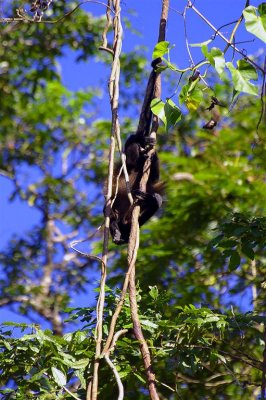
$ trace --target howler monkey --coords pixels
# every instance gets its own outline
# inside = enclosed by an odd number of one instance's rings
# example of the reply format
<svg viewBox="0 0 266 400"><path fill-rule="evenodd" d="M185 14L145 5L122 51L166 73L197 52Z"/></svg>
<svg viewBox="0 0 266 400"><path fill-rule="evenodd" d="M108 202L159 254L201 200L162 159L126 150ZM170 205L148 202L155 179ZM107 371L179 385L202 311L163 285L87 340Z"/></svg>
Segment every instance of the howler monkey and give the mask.
<svg viewBox="0 0 266 400"><path fill-rule="evenodd" d="M123 244L128 242L131 228L131 220L133 207L137 203L140 207L139 226L141 226L162 206L162 197L163 185L159 180L159 160L156 152L153 153L151 157L150 172L146 188L146 193L140 191L140 183L143 173L144 164L149 152L157 141L149 136L152 117L150 105L151 101L154 97L154 92L158 74L155 69L161 61L161 59L157 59L152 62L153 69L150 75L142 108L137 132L129 137L126 141L125 145L126 165L129 177L129 183L134 202L131 206L128 196L124 176L119 177L117 194L115 198L116 181L121 167L121 162L115 166L112 199L115 197L110 216L110 231L115 244Z"/></svg>

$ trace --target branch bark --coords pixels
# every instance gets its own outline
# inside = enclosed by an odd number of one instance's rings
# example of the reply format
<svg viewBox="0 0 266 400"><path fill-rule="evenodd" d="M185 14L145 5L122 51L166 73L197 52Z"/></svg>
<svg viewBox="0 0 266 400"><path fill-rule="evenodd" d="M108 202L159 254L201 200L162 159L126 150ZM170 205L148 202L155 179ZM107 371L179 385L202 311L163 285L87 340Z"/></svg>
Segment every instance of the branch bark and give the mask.
<svg viewBox="0 0 266 400"><path fill-rule="evenodd" d="M153 400L159 400L159 396L156 389L156 379L153 370L151 356L148 345L143 334L139 317L136 293L135 274L135 262L139 245L139 219L140 209L139 205L136 205L133 210L132 215L132 223L128 248L128 263L130 272L129 281L129 296L134 335L138 341L143 360L150 397ZM169 0L162 0L162 6L158 42L165 40L165 32L169 6ZM146 192L147 180L148 182L150 172L151 158L155 150L151 149L143 168L143 175L140 184L140 189L142 192ZM156 78L154 92L155 97L161 98L161 79L159 73ZM159 125L157 116L153 116L152 123L151 136L155 138Z"/></svg>
<svg viewBox="0 0 266 400"><path fill-rule="evenodd" d="M107 19L107 26L110 22L111 3L114 11L113 24L114 33L113 44L113 61L109 84L109 92L112 114L112 123L110 143L109 154L109 165L106 200L106 211L104 229L104 238L102 258L102 264L101 277L100 292L97 305L96 343L95 356L95 360L93 368L93 375L92 382L88 383L86 399L89 400L97 400L98 390L98 374L100 358L102 347L103 325L103 315L105 296L105 285L107 273L107 264L108 246L110 219L112 188L114 164L115 140L116 137L120 137L120 127L118 117L119 82L120 76L120 56L122 45L122 28L120 16L121 9L120 6L120 0L108 0L106 11ZM105 37L106 33L104 32L103 37L105 47L106 45Z"/></svg>

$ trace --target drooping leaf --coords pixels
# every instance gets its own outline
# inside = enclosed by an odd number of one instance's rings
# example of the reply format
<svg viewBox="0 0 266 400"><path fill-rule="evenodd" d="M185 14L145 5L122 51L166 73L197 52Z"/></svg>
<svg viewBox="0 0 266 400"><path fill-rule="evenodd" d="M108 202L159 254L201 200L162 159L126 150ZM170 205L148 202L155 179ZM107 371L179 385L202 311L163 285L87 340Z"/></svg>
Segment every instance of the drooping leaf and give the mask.
<svg viewBox="0 0 266 400"><path fill-rule="evenodd" d="M246 255L249 259L254 260L255 255L254 251L250 245L248 244L250 243L243 243L241 249L244 255Z"/></svg>
<svg viewBox="0 0 266 400"><path fill-rule="evenodd" d="M165 104L161 99L156 98L152 100L151 105L151 109L153 114L156 115L166 126L166 119L165 112L164 108Z"/></svg>
<svg viewBox="0 0 266 400"><path fill-rule="evenodd" d="M263 4L260 4L259 8L253 7L255 6L250 6L244 9L243 13L245 20L245 24L247 31L251 33L266 43L266 3L261 3Z"/></svg>
<svg viewBox="0 0 266 400"><path fill-rule="evenodd" d="M172 127L174 127L176 124L180 119L182 114L180 110L172 100L170 99L167 100L165 104L161 99L153 99L151 103L151 109L154 115L158 116L159 119L163 122L165 126L167 131Z"/></svg>
<svg viewBox="0 0 266 400"><path fill-rule="evenodd" d="M225 65L225 61L224 54L219 48L213 47L209 52L206 44L203 44L202 48L201 49L203 54L214 68L216 69L216 70L220 77L224 71Z"/></svg>
<svg viewBox="0 0 266 400"><path fill-rule="evenodd" d="M149 293L153 300L156 300L158 298L158 294L159 294L157 286L151 286L149 287L150 289Z"/></svg>
<svg viewBox="0 0 266 400"><path fill-rule="evenodd" d="M196 111L203 98L203 96L202 89L197 86L198 80L197 78L197 80L192 82L189 84L183 86L179 95L179 100L181 104L185 104L190 111Z"/></svg>
<svg viewBox="0 0 266 400"><path fill-rule="evenodd" d="M232 80L234 87L236 91L248 93L253 95L257 95L258 93L258 88L250 82L248 81L251 79L257 79L257 75L255 70L253 66L252 66L248 63L246 61L242 60L243 61L237 63L238 67L237 70L231 62L227 62L226 65L230 71L232 76Z"/></svg>
<svg viewBox="0 0 266 400"><path fill-rule="evenodd" d="M51 368L51 369L53 377L56 383L61 387L66 385L66 377L64 373L58 369L54 367Z"/></svg>
<svg viewBox="0 0 266 400"><path fill-rule="evenodd" d="M177 122L181 119L182 114L180 110L170 98L165 104L165 108L166 124L166 130L168 131L170 128L175 126Z"/></svg>
<svg viewBox="0 0 266 400"><path fill-rule="evenodd" d="M157 43L155 47L153 52L152 57L154 59L162 57L166 54L168 53L169 47L169 42L167 41L162 41L158 43Z"/></svg>

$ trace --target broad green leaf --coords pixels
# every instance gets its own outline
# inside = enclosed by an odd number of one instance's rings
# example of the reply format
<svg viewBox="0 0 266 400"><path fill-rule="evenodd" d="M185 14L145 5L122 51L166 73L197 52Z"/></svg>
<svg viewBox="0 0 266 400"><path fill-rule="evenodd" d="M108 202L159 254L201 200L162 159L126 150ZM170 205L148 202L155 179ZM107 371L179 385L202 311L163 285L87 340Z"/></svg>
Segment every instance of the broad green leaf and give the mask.
<svg viewBox="0 0 266 400"><path fill-rule="evenodd" d="M198 83L198 79L197 81L191 83L183 86L179 95L179 99L181 104L185 103L187 107L190 111L196 111L203 98L203 94L201 88L197 87L196 84Z"/></svg>
<svg viewBox="0 0 266 400"><path fill-rule="evenodd" d="M232 76L232 80L234 87L236 91L248 93L253 95L257 95L258 93L258 89L254 84L250 83L247 77L251 72L253 69L252 65L251 67L250 65L250 72L247 71L247 67L243 68L243 64L239 64L240 69L236 69L231 62L227 62L226 65L230 71Z"/></svg>
<svg viewBox="0 0 266 400"><path fill-rule="evenodd" d="M208 46L205 44L203 44L201 48L201 50L204 56L207 58L208 54L209 54L208 50Z"/></svg>
<svg viewBox="0 0 266 400"><path fill-rule="evenodd" d="M220 77L224 71L225 65L225 61L224 54L220 49L215 47L211 48L210 53L206 44L204 44L201 49L203 54L214 68L216 69L216 70Z"/></svg>
<svg viewBox="0 0 266 400"><path fill-rule="evenodd" d="M167 41L162 41L158 43L157 43L155 47L152 55L152 59L154 59L158 58L163 57L163 55L167 54L169 49L169 42Z"/></svg>
<svg viewBox="0 0 266 400"><path fill-rule="evenodd" d="M152 329L157 329L158 327L158 325L154 323L153 322L146 319L147 320L141 320L141 325L147 327L154 328Z"/></svg>
<svg viewBox="0 0 266 400"><path fill-rule="evenodd" d="M66 377L64 373L58 369L54 367L51 368L53 377L56 383L61 387L66 385Z"/></svg>
<svg viewBox="0 0 266 400"><path fill-rule="evenodd" d="M84 374L85 375L83 370L75 370L74 373L74 375L78 377L80 381L81 386L84 390L86 387L86 379L84 378Z"/></svg>
<svg viewBox="0 0 266 400"><path fill-rule="evenodd" d="M167 132L170 128L175 126L177 122L181 119L182 114L180 110L170 98L165 104L165 108L166 126L166 127Z"/></svg>
<svg viewBox="0 0 266 400"><path fill-rule="evenodd" d="M218 48L212 48L211 50L211 54L213 58L214 62L214 66L220 77L224 71L225 67L225 62L224 53Z"/></svg>
<svg viewBox="0 0 266 400"><path fill-rule="evenodd" d="M90 360L86 358L87 359L81 359L76 361L72 364L72 368L75 369L84 369L88 365Z"/></svg>
<svg viewBox="0 0 266 400"><path fill-rule="evenodd" d="M189 95L187 99L186 104L189 110L192 111L196 111L202 101L203 97L203 93L201 89L202 88L196 87L195 88Z"/></svg>
<svg viewBox="0 0 266 400"><path fill-rule="evenodd" d="M266 43L266 4L262 3L259 7L260 8L253 7L255 6L250 6L244 9L243 13L245 20L245 24L247 31L251 33L256 36L264 42ZM257 12L258 10L259 14L258 16Z"/></svg>
<svg viewBox="0 0 266 400"><path fill-rule="evenodd" d="M158 297L158 290L157 286L149 286L150 291L149 292L150 295L155 301Z"/></svg>
<svg viewBox="0 0 266 400"><path fill-rule="evenodd" d="M251 246L247 243L244 244L243 243L241 249L243 253L244 254L249 258L249 259L254 260L255 254Z"/></svg>
<svg viewBox="0 0 266 400"><path fill-rule="evenodd" d="M152 100L151 105L151 109L153 114L156 115L166 126L166 120L165 111L164 109L165 103L161 100L157 98L156 98Z"/></svg>
<svg viewBox="0 0 266 400"><path fill-rule="evenodd" d="M154 115L158 116L159 119L163 122L165 126L167 131L172 127L175 126L178 121L181 117L181 115L182 115L180 110L175 104L172 100L167 100L167 102L165 103L159 99L153 99L151 103L151 109Z"/></svg>
<svg viewBox="0 0 266 400"><path fill-rule="evenodd" d="M132 373L135 375L133 376L137 376L136 377L141 383L146 384L146 382L142 377L142 376L136 373L136 372Z"/></svg>
<svg viewBox="0 0 266 400"><path fill-rule="evenodd" d="M243 77L247 80L258 80L258 75L256 69L250 63L243 59L237 61L238 70L240 71Z"/></svg>
<svg viewBox="0 0 266 400"><path fill-rule="evenodd" d="M3 339L3 344L6 348L6 349L10 351L11 349L12 351L12 346L10 345L8 341L4 340Z"/></svg>

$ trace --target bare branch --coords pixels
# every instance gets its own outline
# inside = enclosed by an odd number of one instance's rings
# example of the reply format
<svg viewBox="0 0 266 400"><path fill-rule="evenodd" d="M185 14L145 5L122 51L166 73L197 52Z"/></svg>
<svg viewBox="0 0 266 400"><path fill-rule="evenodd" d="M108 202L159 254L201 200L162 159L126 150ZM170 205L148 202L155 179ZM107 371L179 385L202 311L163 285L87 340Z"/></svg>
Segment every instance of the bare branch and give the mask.
<svg viewBox="0 0 266 400"><path fill-rule="evenodd" d="M261 71L264 75L265 73L265 72L263 68L246 55L244 51L239 49L229 40L217 29L215 27L204 15L200 13L200 11L190 2L192 1L188 1L188 5L187 7L192 9L199 17L205 21L207 25L213 29L217 35L221 37L227 44L230 48L231 46L233 50L242 55L245 60L246 60L251 64L257 69Z"/></svg>
<svg viewBox="0 0 266 400"><path fill-rule="evenodd" d="M101 353L103 330L103 315L105 296L105 285L107 273L107 263L108 245L111 207L111 202L113 182L114 161L115 143L115 138L120 138L120 126L118 118L119 81L120 77L120 56L122 45L122 33L120 0L108 0L107 6L109 10L112 4L115 14L113 18L113 27L114 31L113 42L113 60L109 83L109 92L112 114L112 123L109 153L109 166L107 186L105 223L104 226L104 241L103 245L102 262L100 291L97 306L97 320L95 337L96 341L95 360L93 370L93 375L91 389L89 385L87 391L87 400L89 399L96 400L98 391L98 378L99 360Z"/></svg>
<svg viewBox="0 0 266 400"><path fill-rule="evenodd" d="M127 332L129 330L125 329L124 329L119 331L114 335L112 343L107 353L104 354L105 359L112 370L116 379L116 380L118 387L119 393L118 400L123 400L124 396L124 388L121 379L117 370L113 362L111 361L109 356L111 351L113 351L116 345L116 343L120 336L121 336Z"/></svg>

